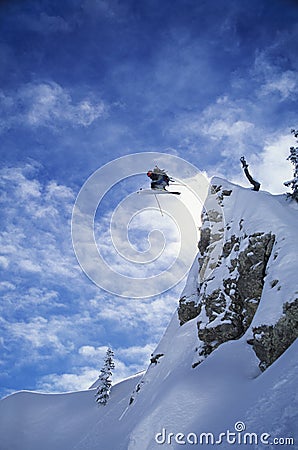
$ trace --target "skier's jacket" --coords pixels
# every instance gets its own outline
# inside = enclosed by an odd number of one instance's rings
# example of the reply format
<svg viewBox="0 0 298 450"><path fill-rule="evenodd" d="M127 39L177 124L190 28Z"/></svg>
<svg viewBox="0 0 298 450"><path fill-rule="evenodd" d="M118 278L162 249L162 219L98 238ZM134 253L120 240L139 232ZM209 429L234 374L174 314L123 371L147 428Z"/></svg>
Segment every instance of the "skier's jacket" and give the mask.
<svg viewBox="0 0 298 450"><path fill-rule="evenodd" d="M147 174L148 177L153 181L157 181L159 182L164 181L168 186L170 179L167 174L153 172L149 171Z"/></svg>

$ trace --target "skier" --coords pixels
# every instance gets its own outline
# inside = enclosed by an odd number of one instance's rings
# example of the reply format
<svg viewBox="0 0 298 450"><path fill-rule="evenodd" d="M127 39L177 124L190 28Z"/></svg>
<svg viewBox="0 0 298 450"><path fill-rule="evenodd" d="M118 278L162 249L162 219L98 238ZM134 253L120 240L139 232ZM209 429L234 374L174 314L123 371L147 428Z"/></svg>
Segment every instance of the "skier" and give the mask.
<svg viewBox="0 0 298 450"><path fill-rule="evenodd" d="M169 181L175 181L171 179L166 173L163 169L159 169L157 164L152 172L151 170L147 172L147 176L152 180L151 185L151 189L160 190L166 190L166 186L169 186Z"/></svg>
<svg viewBox="0 0 298 450"><path fill-rule="evenodd" d="M244 156L243 155L240 159L243 168L246 176L251 184L253 185L253 190L255 191L259 191L261 184L257 181L253 179L248 170L248 165L246 161Z"/></svg>

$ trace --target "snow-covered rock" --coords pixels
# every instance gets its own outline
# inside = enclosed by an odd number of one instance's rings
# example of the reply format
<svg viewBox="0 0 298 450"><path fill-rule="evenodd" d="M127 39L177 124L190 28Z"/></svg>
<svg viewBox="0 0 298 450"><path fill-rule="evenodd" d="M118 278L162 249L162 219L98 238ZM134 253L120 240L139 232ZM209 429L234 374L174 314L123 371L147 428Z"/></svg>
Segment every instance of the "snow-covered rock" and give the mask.
<svg viewBox="0 0 298 450"><path fill-rule="evenodd" d="M197 319L199 341L195 365L199 363L222 343L232 339L239 339L248 329L252 335L248 340L260 360L260 368L263 370L275 361L297 337L298 304L297 277L293 274L297 268L296 257L298 249L296 234L297 210L292 208L287 196L273 196L265 192L255 192L234 185L218 178L213 178L209 193L202 216L202 227L198 258L199 268L196 284L192 280L193 292L183 292L178 311L181 324L196 317Z"/></svg>

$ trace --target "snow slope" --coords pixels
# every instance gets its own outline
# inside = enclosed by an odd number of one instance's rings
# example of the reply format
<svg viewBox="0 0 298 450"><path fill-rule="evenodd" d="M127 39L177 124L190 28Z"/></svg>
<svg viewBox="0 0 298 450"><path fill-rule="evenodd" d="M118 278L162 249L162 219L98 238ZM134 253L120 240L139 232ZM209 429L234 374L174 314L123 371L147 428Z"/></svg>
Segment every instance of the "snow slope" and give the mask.
<svg viewBox="0 0 298 450"><path fill-rule="evenodd" d="M119 416L128 404L130 393L142 375L136 375L121 382L113 387L108 407L98 407L94 398L96 389L90 389L85 391L60 394L44 394L25 391L18 392L3 399L0 403L0 450L7 450L64 450L89 447L84 444L96 436L96 440L93 442L94 448L105 449L116 449L122 433L126 433L118 427L113 430L112 424L118 422ZM103 428L107 428L111 434L108 439L112 442L108 444L96 433Z"/></svg>
<svg viewBox="0 0 298 450"><path fill-rule="evenodd" d="M197 317L180 326L176 311L154 354L159 355L156 364L152 363L144 374L130 378L114 386L107 406L98 408L94 400L94 390L81 392L52 395L23 392L9 396L0 402L0 450L155 450L161 448L213 448L218 446L222 449L237 448L274 449L274 438L294 439L282 447L298 449L298 381L297 340L268 368L262 373L259 368L259 360L247 341L252 335L252 327L262 324L273 324L282 316L282 303L293 301L298 295L297 272L297 241L296 236L298 212L295 204L287 202L284 196L273 196L265 192L256 192L233 185L217 178L214 182L233 192L224 201L225 222L229 227L226 240L238 229L241 219L248 233L272 231L276 237L273 251L268 263L264 286L260 303L251 325L240 339L228 341L220 345L197 368L192 366L197 357L198 340ZM190 272L184 295L195 298L197 294L198 281L198 266L196 260ZM220 285L223 267L213 273L212 283ZM275 278L280 281L273 289L272 282Z"/></svg>
<svg viewBox="0 0 298 450"><path fill-rule="evenodd" d="M216 350L197 369L191 369L186 357L181 357L193 342L194 323L189 322L174 335L169 347L158 348L172 353L173 370L169 370L171 363L165 356L158 369L151 368L159 373L149 375L152 381L147 386L147 393L143 393L141 405L136 404L135 408L141 411L146 407L147 411L139 421L130 438L128 449L157 449L163 447L154 440L155 434L165 429L168 443L170 433L182 433L186 436L190 433L197 433L198 439L202 432L214 433L215 441L221 432L228 430L235 432L234 425L241 420L245 423L247 431L261 434L266 432L271 434L270 443L274 437L297 437L298 400L297 389L298 385L297 374L298 363L295 354L297 350L297 342L261 376L257 370L256 359L252 351L247 345L244 337L240 340L226 343ZM173 449L182 445L172 441L170 445L164 442L164 446ZM219 448L230 448L232 445L223 440ZM274 448L267 445L262 446L259 442L254 448ZM151 389L155 390L154 401L150 403ZM194 448L191 444L185 444L183 448ZM178 358L173 357L174 352Z"/></svg>

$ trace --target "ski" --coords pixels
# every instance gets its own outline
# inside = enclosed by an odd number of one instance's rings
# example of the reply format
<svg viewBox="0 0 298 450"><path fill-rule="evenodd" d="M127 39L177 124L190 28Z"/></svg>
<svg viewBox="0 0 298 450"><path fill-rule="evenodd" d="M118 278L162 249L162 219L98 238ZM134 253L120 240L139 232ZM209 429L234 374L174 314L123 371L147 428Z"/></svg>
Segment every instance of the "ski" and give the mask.
<svg viewBox="0 0 298 450"><path fill-rule="evenodd" d="M149 194L154 195L167 194L180 195L181 193L182 192L174 191L170 191L158 189L140 189L140 190L136 192L139 194Z"/></svg>

